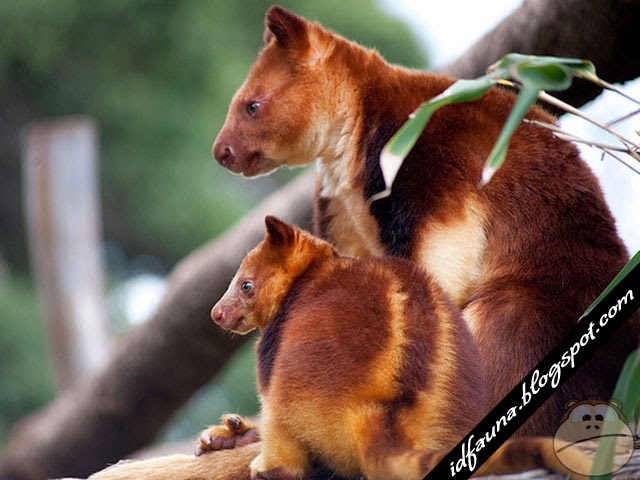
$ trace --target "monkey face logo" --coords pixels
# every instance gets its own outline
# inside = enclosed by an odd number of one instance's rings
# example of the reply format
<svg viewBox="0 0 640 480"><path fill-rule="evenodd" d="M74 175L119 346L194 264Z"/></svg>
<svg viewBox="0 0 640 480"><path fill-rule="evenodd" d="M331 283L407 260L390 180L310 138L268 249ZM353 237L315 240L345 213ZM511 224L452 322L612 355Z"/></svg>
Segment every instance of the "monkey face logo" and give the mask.
<svg viewBox="0 0 640 480"><path fill-rule="evenodd" d="M634 440L633 434L621 410L621 403L615 400L606 401L589 400L581 402L573 401L568 402L559 427L554 438L554 449L559 460L569 469L580 475L605 475L610 474L618 470L627 463L633 452ZM612 445L615 456L612 466L605 471L591 471L591 466L583 463L576 454L576 449L579 449L593 459L598 448L607 444Z"/></svg>

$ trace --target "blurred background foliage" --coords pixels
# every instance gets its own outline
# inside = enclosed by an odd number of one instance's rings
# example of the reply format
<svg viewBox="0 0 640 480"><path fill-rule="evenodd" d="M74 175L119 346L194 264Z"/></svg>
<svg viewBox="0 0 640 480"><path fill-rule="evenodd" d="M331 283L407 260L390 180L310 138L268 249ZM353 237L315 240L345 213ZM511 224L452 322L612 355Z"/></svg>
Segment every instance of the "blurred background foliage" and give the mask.
<svg viewBox="0 0 640 480"><path fill-rule="evenodd" d="M133 270L150 270L162 274L190 251L219 234L270 191L289 179L293 173L285 171L250 183L231 175L215 164L210 153L211 144L224 119L228 103L245 76L262 42L264 12L273 3L266 0L92 0L24 0L0 2L0 251L0 429L0 447L13 421L43 404L54 395L38 307L29 274L22 213L20 166L20 128L37 118L85 113L97 119L101 138L101 181L105 250L112 287ZM404 25L384 14L372 0L306 2L302 0L284 0L279 3L368 46L375 46L387 60L414 67L426 67L425 55ZM254 364L248 347L223 378L193 400L190 411L200 411L211 422L223 411L256 409L253 382L230 382L236 371L251 372ZM171 436L191 436L202 426L192 413L180 413Z"/></svg>

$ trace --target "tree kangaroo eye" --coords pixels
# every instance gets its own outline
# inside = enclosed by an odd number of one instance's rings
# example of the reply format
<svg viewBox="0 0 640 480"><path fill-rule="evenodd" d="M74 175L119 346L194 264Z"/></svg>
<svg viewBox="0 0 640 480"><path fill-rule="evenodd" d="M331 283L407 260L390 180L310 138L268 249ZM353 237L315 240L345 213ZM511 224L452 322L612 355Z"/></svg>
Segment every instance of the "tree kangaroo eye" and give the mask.
<svg viewBox="0 0 640 480"><path fill-rule="evenodd" d="M260 107L260 103L258 102L253 102L247 106L247 111L251 116L255 115Z"/></svg>
<svg viewBox="0 0 640 480"><path fill-rule="evenodd" d="M249 281L244 281L241 285L241 290L245 293L250 293L253 287L253 283Z"/></svg>

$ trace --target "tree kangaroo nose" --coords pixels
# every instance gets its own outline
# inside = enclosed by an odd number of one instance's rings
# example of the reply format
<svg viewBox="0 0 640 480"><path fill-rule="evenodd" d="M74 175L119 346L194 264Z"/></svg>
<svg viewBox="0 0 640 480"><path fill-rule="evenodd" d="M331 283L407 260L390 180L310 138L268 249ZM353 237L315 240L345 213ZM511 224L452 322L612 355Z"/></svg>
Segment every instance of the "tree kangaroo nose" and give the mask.
<svg viewBox="0 0 640 480"><path fill-rule="evenodd" d="M222 308L220 308L222 307L215 305L211 311L211 317L216 324L220 324L220 322L222 322L224 316L224 312Z"/></svg>
<svg viewBox="0 0 640 480"><path fill-rule="evenodd" d="M221 165L225 167L234 162L235 158L235 153L232 146L225 142L220 142L216 141L213 148L213 154L215 158Z"/></svg>

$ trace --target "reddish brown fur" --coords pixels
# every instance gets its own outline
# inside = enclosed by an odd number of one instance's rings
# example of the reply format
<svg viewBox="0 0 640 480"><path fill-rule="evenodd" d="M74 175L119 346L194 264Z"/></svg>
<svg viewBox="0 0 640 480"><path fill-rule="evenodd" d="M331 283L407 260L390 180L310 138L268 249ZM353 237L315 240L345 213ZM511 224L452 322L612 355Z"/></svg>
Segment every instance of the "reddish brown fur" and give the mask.
<svg viewBox="0 0 640 480"><path fill-rule="evenodd" d="M368 207L365 198L383 188L376 157L384 144L418 104L445 89L454 79L388 65L378 55L276 6L267 13L264 49L230 106L228 118L213 147L216 158L231 171L249 176L265 174L282 165L303 165L321 157L316 210L317 230L343 253L362 256L398 255L411 259L428 269L464 311L486 363L494 402L570 328L577 317L627 259L596 182L571 145L558 141L545 131L524 124L515 133L505 165L485 189L477 191L481 166L513 102L513 95L496 89L472 104L447 107L435 114L428 128L401 169L391 198ZM595 361L574 376L573 382L528 426L529 432L552 433L559 423L565 399L608 398L623 359L635 343L638 329L636 324L627 326ZM145 476L168 479L197 477L211 480L248 478L245 466L260 444L206 455L118 465L95 477L113 480ZM537 466L537 458L552 466L555 456L548 439L522 439L506 444L499 455L493 457L484 473ZM414 362L432 355L433 343L418 342L407 354ZM429 392L446 398L469 382L464 376L450 379L452 386ZM344 427L335 417L323 418L321 444L335 437L331 426ZM340 372L327 383L344 393L351 370L337 366ZM379 436L385 423L364 420L356 430ZM355 333L348 323L328 332L338 333L336 346ZM362 356L354 367L359 375L377 373L366 369L367 352L359 351ZM411 430L401 423L419 425L422 419L407 414L400 423L406 433ZM529 117L551 121L541 109L533 108ZM391 405L406 414L410 397ZM332 391L323 391L319 398L326 405L333 401ZM255 116L248 115L247 106L256 101L261 104ZM424 458L426 466L434 466L443 453ZM462 265L437 261L464 257ZM466 425L463 418L456 425L461 436ZM456 399L463 407L472 395ZM372 336L384 335L385 330L369 330ZM299 353L294 344L281 350ZM427 380L439 371L431 367ZM278 304L284 297L280 293L274 297ZM317 323L308 329L315 332L321 325ZM458 417L447 419L452 426Z"/></svg>
<svg viewBox="0 0 640 480"><path fill-rule="evenodd" d="M463 312L480 348L489 380L491 403L498 402L572 327L579 316L625 263L627 256L597 182L572 145L555 138L549 131L523 123L514 134L504 166L485 189L477 190L481 169L513 102L513 94L496 88L475 102L446 107L437 112L400 170L391 197L368 205L366 199L384 188L377 160L382 146L421 102L443 91L454 79L386 64L379 55L276 6L266 14L266 44L243 86L238 91L214 147L215 157L231 171L249 176L267 173L282 165L302 165L319 158L319 182L316 209L317 233L333 243L341 253L360 256L396 255L421 263ZM624 359L637 344L639 327L637 315L533 417L520 433L552 434L562 414L565 401L574 398L608 398ZM528 117L549 122L553 119L539 108L532 108ZM247 114L246 105L259 100L260 107L254 116Z"/></svg>
<svg viewBox="0 0 640 480"><path fill-rule="evenodd" d="M342 475L353 476L366 473L371 478L386 478L387 466L378 451L381 447L407 456L414 449L437 451L450 447L479 420L486 407L484 380L473 340L462 319L440 290L412 263L396 259L355 259L339 257L329 244L268 216L266 238L243 262L228 291L211 312L216 322L239 333L258 327L262 334L257 347L259 390L263 404L262 455L253 464L254 473L283 468L298 478L308 472L313 460L319 460ZM241 288L250 279L254 289L247 293ZM410 477L421 478L426 471L409 471ZM449 381L450 376L459 379L453 386Z"/></svg>
<svg viewBox="0 0 640 480"><path fill-rule="evenodd" d="M267 217L267 237L242 263L226 294L212 310L212 318L220 325L242 335L257 327L262 334L258 342L258 387L262 402L261 453L252 463L253 477L303 479L318 460L340 475L376 479L420 479L487 411L486 384L475 343L461 316L431 279L413 263L402 259L360 259L339 257L331 245L272 217ZM513 471L529 465L559 468L549 448L550 440L530 440L508 445L484 471ZM526 456L526 464L516 458L523 450L537 452Z"/></svg>

